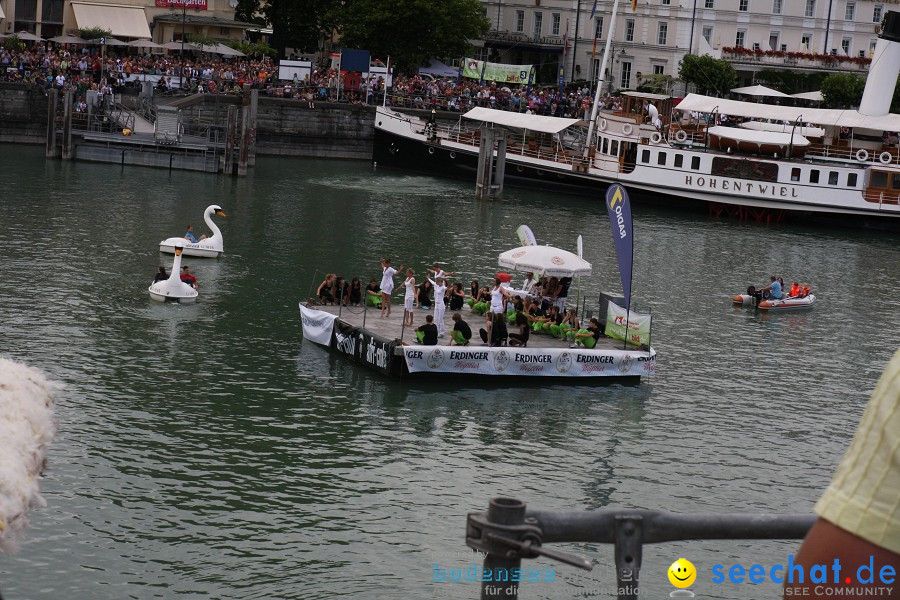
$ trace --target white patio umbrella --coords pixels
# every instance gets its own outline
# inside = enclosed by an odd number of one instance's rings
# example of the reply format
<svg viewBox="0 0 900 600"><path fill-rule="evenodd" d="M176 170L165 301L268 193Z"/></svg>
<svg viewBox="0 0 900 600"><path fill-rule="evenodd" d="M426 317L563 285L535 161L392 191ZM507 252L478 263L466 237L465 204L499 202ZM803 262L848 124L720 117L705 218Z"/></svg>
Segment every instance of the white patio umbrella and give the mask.
<svg viewBox="0 0 900 600"><path fill-rule="evenodd" d="M182 41L171 41L162 45L163 48L171 50L182 50ZM187 50L195 50L200 49L197 45L186 42L183 43L183 48Z"/></svg>
<svg viewBox="0 0 900 600"><path fill-rule="evenodd" d="M146 48L163 49L165 46L158 44L146 39L139 39L137 40L133 40L127 43L127 45L133 47Z"/></svg>
<svg viewBox="0 0 900 600"><path fill-rule="evenodd" d="M220 54L224 56L241 57L245 56L245 54L237 50L223 44L219 43L214 46L207 49L204 51Z"/></svg>
<svg viewBox="0 0 900 600"><path fill-rule="evenodd" d="M570 277L578 275L591 275L592 267L590 263L570 252L550 246L525 246L509 250L499 255L498 265L512 270L539 273L543 275L561 277Z"/></svg>
<svg viewBox="0 0 900 600"><path fill-rule="evenodd" d="M86 44L87 41L77 36L67 35L54 37L47 40L59 44Z"/></svg>
<svg viewBox="0 0 900 600"><path fill-rule="evenodd" d="M760 85L754 85L756 86L751 86L732 89L730 91L734 93L752 96L785 97L789 97L788 95L768 87Z"/></svg>
<svg viewBox="0 0 900 600"><path fill-rule="evenodd" d="M126 46L129 45L125 42L112 37L105 37L105 46ZM90 40L85 43L92 45L101 45L101 38Z"/></svg>
<svg viewBox="0 0 900 600"><path fill-rule="evenodd" d="M795 98L820 102L825 100L821 91L813 91L809 92L794 94L791 96Z"/></svg>
<svg viewBox="0 0 900 600"><path fill-rule="evenodd" d="M31 33L24 31L22 31L15 34L19 40L30 41L44 41L43 38Z"/></svg>

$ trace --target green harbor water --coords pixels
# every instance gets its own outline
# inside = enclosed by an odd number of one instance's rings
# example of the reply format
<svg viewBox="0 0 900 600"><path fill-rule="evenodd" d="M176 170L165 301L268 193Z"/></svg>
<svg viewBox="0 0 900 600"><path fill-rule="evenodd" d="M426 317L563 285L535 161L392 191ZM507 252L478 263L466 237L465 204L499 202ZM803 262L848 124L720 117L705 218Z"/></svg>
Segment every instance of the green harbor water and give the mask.
<svg viewBox="0 0 900 600"><path fill-rule="evenodd" d="M496 273L496 255L516 245L515 228L528 223L540 242L573 249L579 233L596 274L581 283L587 298L621 288L603 199L511 188L500 203L476 204L473 183L370 168L368 163L262 158L246 179L43 159L42 147L0 146L0 353L41 368L66 385L56 404L58 429L41 486L48 506L31 511L31 524L19 553L0 557L0 592L7 599L234 598L478 598L477 583L433 583L434 568L464 568L476 561L464 545L466 512L485 510L491 496L508 495L544 510L639 508L684 512L808 512L831 477L900 332L900 238L895 234L794 225L764 226L635 204L635 299L638 309L652 311L658 373L638 386L522 385L472 381L398 382L361 369L302 339L298 306L327 271L346 276L381 277L377 259L386 255L420 270L437 259L467 282ZM710 583L712 564L784 564L797 542L683 542L645 547L641 583L644 598L664 597L671 589L664 570L681 555L700 569L694 593L707 598L775 597L778 587ZM220 221L227 255L218 260L186 258L200 282L200 299L195 306L153 304L146 291L157 265L173 260L157 252L159 240L182 233L188 222L203 231L202 211L217 202L229 216ZM532 562L541 569L556 569L555 581L523 585L521 598L573 598L589 590L610 598L615 581L611 547L591 543L557 546L598 563L586 578L543 558ZM820 300L812 311L769 316L731 307L730 296L774 274L811 283Z"/></svg>

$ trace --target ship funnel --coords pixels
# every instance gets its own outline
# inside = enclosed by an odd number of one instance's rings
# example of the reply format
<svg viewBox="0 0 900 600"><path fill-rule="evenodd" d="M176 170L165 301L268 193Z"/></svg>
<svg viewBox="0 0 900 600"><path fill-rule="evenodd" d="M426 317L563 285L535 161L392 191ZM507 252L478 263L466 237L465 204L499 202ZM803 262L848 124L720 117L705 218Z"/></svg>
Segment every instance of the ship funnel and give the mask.
<svg viewBox="0 0 900 600"><path fill-rule="evenodd" d="M888 11L882 22L880 35L875 48L866 82L865 89L859 108L860 113L870 116L882 116L889 113L890 107L900 68L900 13L893 11Z"/></svg>

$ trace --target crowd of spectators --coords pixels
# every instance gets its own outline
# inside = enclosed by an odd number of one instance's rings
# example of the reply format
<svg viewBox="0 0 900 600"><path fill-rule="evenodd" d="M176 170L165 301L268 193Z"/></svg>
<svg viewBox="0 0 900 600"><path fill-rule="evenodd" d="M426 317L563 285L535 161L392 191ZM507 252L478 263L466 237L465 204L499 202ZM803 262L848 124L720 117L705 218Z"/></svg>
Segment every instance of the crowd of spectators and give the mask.
<svg viewBox="0 0 900 600"><path fill-rule="evenodd" d="M95 90L100 97L149 79L159 93L240 93L246 83L270 96L303 100L313 109L316 102L339 102L359 104L386 104L390 106L460 112L479 106L525 113L582 119L589 113L593 98L592 90L584 86L562 90L556 87L532 86L486 82L452 77L438 79L425 75L395 75L385 103L385 82L383 76L361 77L344 77L326 65L312 69L309 75L278 81L276 61L269 58L222 58L214 54L193 54L184 56L140 53L137 48L110 47L103 55L97 46L59 45L48 42L33 44L23 50L0 50L0 80L30 82L45 88L74 89L76 107L83 107L87 90ZM605 98L606 108L615 109L616 98Z"/></svg>

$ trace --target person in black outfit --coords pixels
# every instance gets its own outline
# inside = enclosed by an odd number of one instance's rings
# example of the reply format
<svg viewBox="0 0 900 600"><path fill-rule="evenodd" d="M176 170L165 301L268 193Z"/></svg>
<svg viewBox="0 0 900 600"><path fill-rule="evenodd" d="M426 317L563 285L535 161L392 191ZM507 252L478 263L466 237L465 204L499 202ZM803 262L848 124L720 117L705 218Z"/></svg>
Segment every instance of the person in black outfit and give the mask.
<svg viewBox="0 0 900 600"><path fill-rule="evenodd" d="M334 305L335 301L333 293L335 284L336 275L332 274L328 274L325 279L320 285L317 290L317 295L320 302L324 305L330 303Z"/></svg>
<svg viewBox="0 0 900 600"><path fill-rule="evenodd" d="M344 277L337 277L333 292L335 298L337 302L345 306L349 305L350 297L349 287Z"/></svg>
<svg viewBox="0 0 900 600"><path fill-rule="evenodd" d="M434 319L432 315L426 315L426 323L416 329L416 336L419 342L424 345L438 345L438 332L437 327L433 322Z"/></svg>
<svg viewBox="0 0 900 600"><path fill-rule="evenodd" d="M164 266L159 266L153 282L154 283L161 281L168 280L169 276L166 272Z"/></svg>
<svg viewBox="0 0 900 600"><path fill-rule="evenodd" d="M462 319L461 315L457 312L452 315L452 319L454 322L454 326L451 335L451 339L449 345L460 345L465 346L469 345L470 340L472 336L472 332L470 327L467 322ZM457 284L460 290L462 289L460 284Z"/></svg>
<svg viewBox="0 0 900 600"><path fill-rule="evenodd" d="M502 346L506 341L508 337L508 333L505 321L502 313L495 313L492 317L490 343L488 343L488 333L485 328L480 329L480 336L483 342L487 343L490 346Z"/></svg>
<svg viewBox="0 0 900 600"><path fill-rule="evenodd" d="M464 305L465 298L465 294L461 283L456 282L450 291L449 309L452 311L456 311L461 310Z"/></svg>
<svg viewBox="0 0 900 600"><path fill-rule="evenodd" d="M515 324L519 329L519 333L513 333L509 334L509 346L517 346L526 347L530 332L528 317L520 310L516 313Z"/></svg>
<svg viewBox="0 0 900 600"><path fill-rule="evenodd" d="M417 299L419 308L426 309L430 309L432 304L431 295L432 285L427 278L418 286L417 295Z"/></svg>
<svg viewBox="0 0 900 600"><path fill-rule="evenodd" d="M351 305L358 306L362 303L362 290L361 283L359 277L353 277L350 284L349 297L349 301Z"/></svg>

